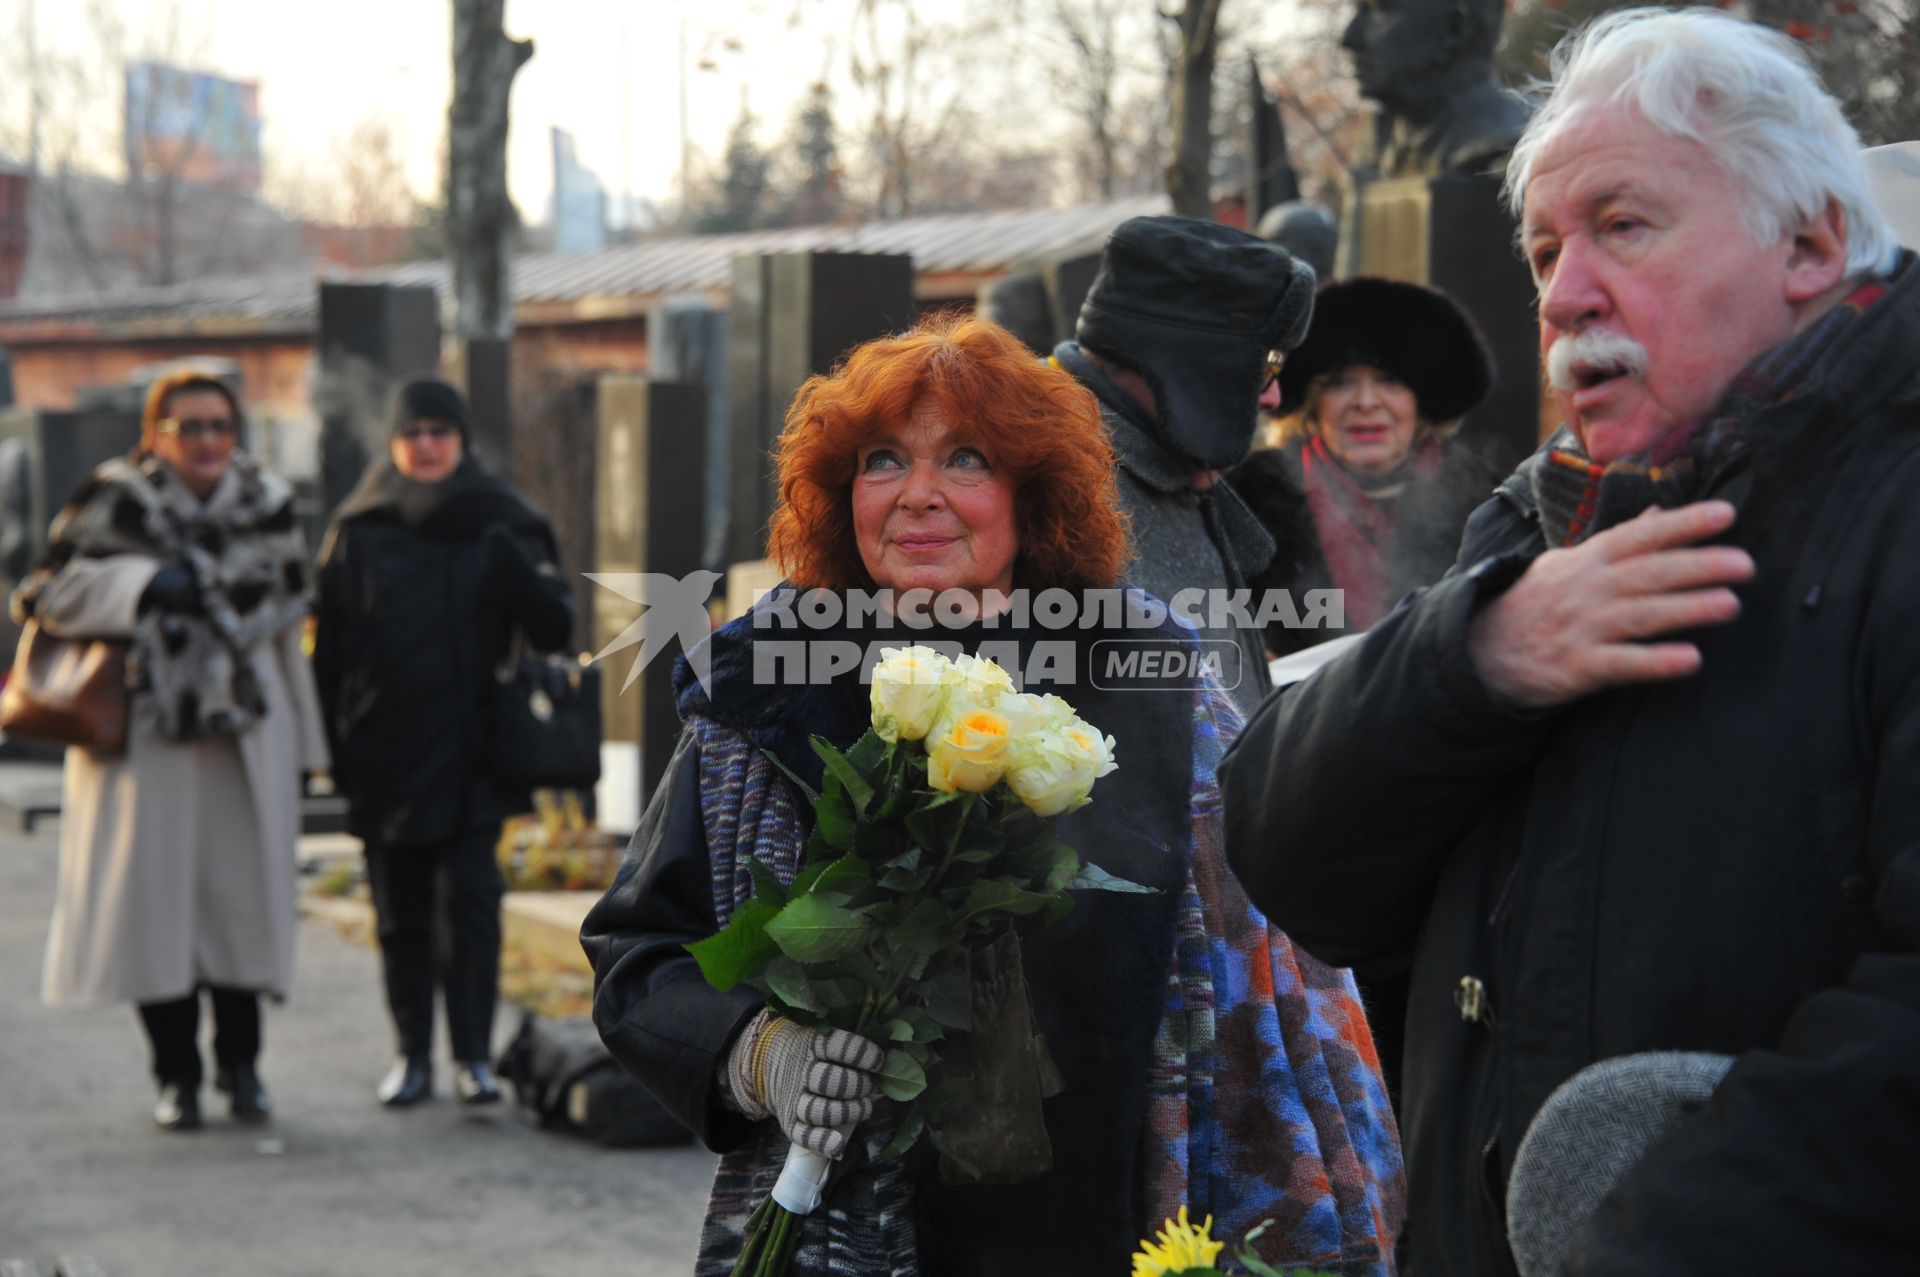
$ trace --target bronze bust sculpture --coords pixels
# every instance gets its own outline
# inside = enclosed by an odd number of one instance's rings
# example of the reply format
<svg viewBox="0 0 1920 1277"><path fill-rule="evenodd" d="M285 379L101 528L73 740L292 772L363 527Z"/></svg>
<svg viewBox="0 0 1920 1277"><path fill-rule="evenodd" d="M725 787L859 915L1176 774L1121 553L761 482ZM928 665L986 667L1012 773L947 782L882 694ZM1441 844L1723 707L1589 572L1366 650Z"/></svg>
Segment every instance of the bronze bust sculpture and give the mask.
<svg viewBox="0 0 1920 1277"><path fill-rule="evenodd" d="M1375 175L1383 178L1498 173L1531 113L1523 97L1498 85L1493 74L1493 56L1502 17L1501 0L1360 0L1341 43L1350 52L1362 95L1378 103L1372 162Z"/></svg>

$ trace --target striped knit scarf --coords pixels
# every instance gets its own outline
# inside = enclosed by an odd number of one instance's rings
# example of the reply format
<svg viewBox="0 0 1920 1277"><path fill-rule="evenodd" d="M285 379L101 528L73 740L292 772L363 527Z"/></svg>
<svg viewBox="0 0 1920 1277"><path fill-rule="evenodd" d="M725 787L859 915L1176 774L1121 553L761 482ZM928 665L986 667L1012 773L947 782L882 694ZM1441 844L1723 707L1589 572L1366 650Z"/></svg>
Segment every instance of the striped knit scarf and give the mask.
<svg viewBox="0 0 1920 1277"><path fill-rule="evenodd" d="M1292 946L1251 904L1226 864L1217 764L1243 720L1225 693L1210 685L1196 697L1190 859L1176 944L1169 955L1163 1018L1152 1054L1148 1119L1147 1230L1186 1204L1194 1216L1214 1215L1216 1236L1237 1238L1266 1219L1277 1221L1258 1244L1268 1260L1366 1277L1388 1277L1406 1200L1398 1132L1351 973L1326 967ZM752 891L747 859L758 856L785 882L799 869L805 835L790 791L764 753L737 732L697 716L689 720L700 751L702 816L711 859L714 901L721 924ZM898 1162L849 1176L805 1226L796 1273L862 1277L914 1277L919 1272L910 1181ZM700 1242L696 1277L725 1275L737 1255L749 1211L770 1190L784 1160L787 1142L770 1122L756 1144L722 1156ZM891 1132L880 1118L860 1131L871 1155L882 1149Z"/></svg>
<svg viewBox="0 0 1920 1277"><path fill-rule="evenodd" d="M752 893L748 861L757 857L786 884L800 869L806 835L790 789L766 754L737 731L698 716L688 719L699 749L702 820L710 856L714 906L721 927ZM844 1177L820 1210L807 1218L792 1272L837 1277L916 1277L918 1268L910 1189L902 1160ZM749 1213L772 1189L786 1158L788 1142L775 1123L762 1123L761 1139L721 1157L696 1258L696 1277L725 1277L738 1256ZM859 1131L870 1158L882 1151L893 1132L883 1117L867 1122Z"/></svg>
<svg viewBox="0 0 1920 1277"><path fill-rule="evenodd" d="M1865 313L1888 293L1888 280L1875 280L1852 291L1837 307L1804 332L1769 351L1735 377L1715 414L1669 436L1645 451L1603 465L1593 462L1569 434L1532 469L1532 485L1548 546L1569 546L1653 507L1671 509L1696 500L1745 455L1747 424L1760 409L1788 401L1811 382L1827 357L1850 342Z"/></svg>
<svg viewBox="0 0 1920 1277"><path fill-rule="evenodd" d="M1244 722L1235 704L1215 686L1196 698L1191 859L1154 1060L1148 1127L1154 1144L1148 1203L1150 1220L1169 1218L1185 1203L1192 1217L1214 1216L1216 1238L1238 1238L1267 1219L1275 1221L1257 1245L1269 1263L1375 1277L1394 1273L1393 1247L1405 1215L1406 1191L1399 1135L1358 990L1349 971L1328 967L1299 949L1252 905L1226 861L1217 764Z"/></svg>

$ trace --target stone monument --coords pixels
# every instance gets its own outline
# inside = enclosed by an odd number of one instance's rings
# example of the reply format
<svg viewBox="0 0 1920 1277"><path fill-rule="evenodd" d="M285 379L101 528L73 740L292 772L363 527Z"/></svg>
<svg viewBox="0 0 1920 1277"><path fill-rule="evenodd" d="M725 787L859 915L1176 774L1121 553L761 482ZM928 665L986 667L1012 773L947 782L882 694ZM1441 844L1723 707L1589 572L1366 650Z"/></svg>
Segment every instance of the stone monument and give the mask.
<svg viewBox="0 0 1920 1277"><path fill-rule="evenodd" d="M1505 160L1531 115L1526 100L1497 83L1492 63L1502 15L1501 0L1361 0L1341 42L1351 55L1362 94L1377 105L1371 152L1359 168L1340 239L1339 276L1377 275L1431 286L1447 292L1475 319L1493 350L1498 374L1491 394L1467 421L1460 437L1497 466L1508 467L1534 448L1541 434L1541 398L1531 276L1514 247L1514 222L1499 199Z"/></svg>

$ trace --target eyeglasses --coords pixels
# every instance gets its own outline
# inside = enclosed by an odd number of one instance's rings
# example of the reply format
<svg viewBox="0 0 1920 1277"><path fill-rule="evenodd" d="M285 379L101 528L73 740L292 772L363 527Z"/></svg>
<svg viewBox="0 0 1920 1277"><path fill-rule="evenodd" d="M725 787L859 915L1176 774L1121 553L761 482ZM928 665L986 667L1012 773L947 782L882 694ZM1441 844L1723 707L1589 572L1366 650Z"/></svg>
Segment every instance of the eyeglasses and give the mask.
<svg viewBox="0 0 1920 1277"><path fill-rule="evenodd" d="M1265 361L1265 377L1262 383L1261 391L1262 395L1271 388L1281 373L1285 358L1285 352L1280 350L1268 350Z"/></svg>
<svg viewBox="0 0 1920 1277"><path fill-rule="evenodd" d="M230 441L237 435L238 423L231 418L217 419L187 419L163 418L156 423L156 429L159 434L172 437L176 436L190 440L205 438Z"/></svg>
<svg viewBox="0 0 1920 1277"><path fill-rule="evenodd" d="M458 428L450 424L437 422L409 426L396 432L395 437L410 444L417 442L424 437L439 441L458 433Z"/></svg>

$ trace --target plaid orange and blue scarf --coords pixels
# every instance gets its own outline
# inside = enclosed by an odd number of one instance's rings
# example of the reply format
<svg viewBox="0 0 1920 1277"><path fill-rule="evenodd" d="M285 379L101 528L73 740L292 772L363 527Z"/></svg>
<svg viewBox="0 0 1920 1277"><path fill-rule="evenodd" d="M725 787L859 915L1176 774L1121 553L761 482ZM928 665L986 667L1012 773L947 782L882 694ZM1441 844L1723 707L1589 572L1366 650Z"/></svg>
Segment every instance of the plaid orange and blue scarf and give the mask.
<svg viewBox="0 0 1920 1277"><path fill-rule="evenodd" d="M1834 351L1845 346L1869 309L1888 293L1889 280L1873 280L1851 291L1839 305L1806 330L1764 354L1735 377L1715 413L1673 433L1648 450L1603 465L1592 460L1570 436L1532 468L1532 487L1548 546L1570 546L1653 507L1672 509L1695 500L1746 454L1746 425L1760 410L1793 399Z"/></svg>

